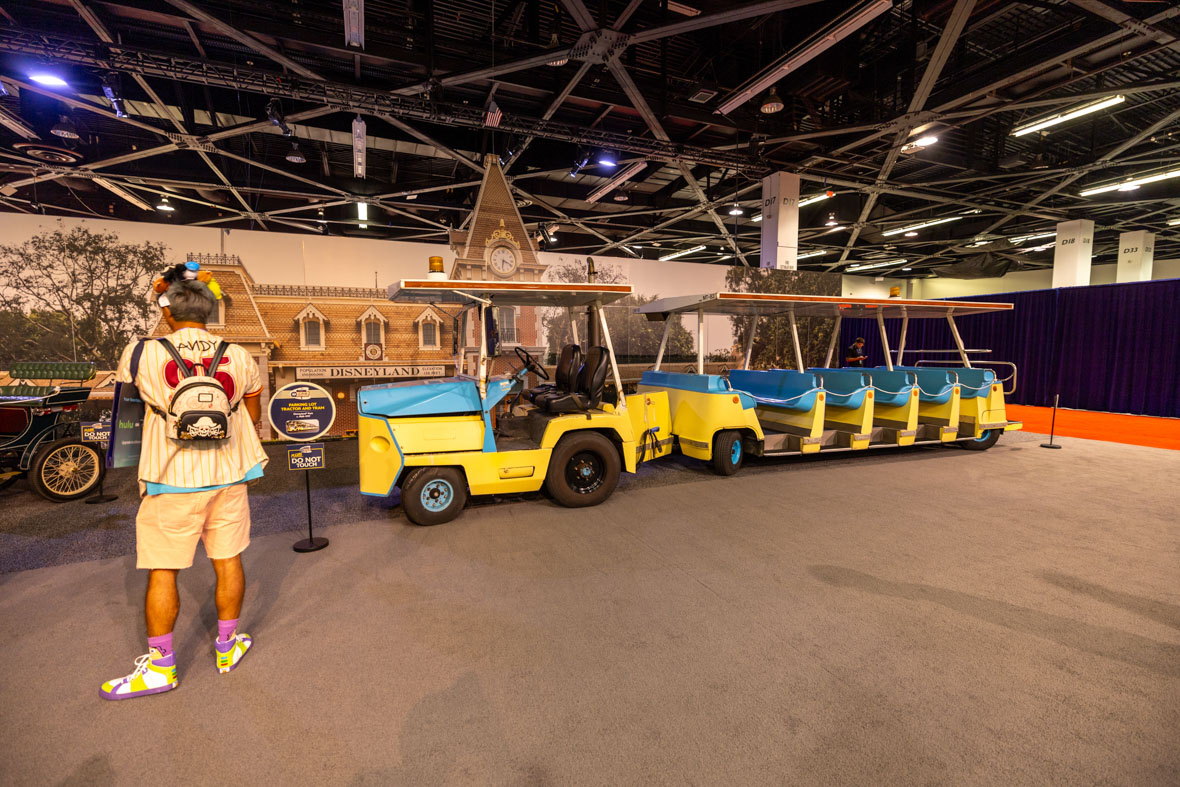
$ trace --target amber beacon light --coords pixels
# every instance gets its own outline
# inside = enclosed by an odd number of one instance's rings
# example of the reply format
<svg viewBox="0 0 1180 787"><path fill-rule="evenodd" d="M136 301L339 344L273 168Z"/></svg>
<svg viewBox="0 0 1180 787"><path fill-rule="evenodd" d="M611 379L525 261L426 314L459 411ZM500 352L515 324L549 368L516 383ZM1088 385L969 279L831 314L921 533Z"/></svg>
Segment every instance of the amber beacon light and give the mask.
<svg viewBox="0 0 1180 787"><path fill-rule="evenodd" d="M439 256L431 256L429 259L429 264L427 280L446 280L446 275L444 269L443 257Z"/></svg>

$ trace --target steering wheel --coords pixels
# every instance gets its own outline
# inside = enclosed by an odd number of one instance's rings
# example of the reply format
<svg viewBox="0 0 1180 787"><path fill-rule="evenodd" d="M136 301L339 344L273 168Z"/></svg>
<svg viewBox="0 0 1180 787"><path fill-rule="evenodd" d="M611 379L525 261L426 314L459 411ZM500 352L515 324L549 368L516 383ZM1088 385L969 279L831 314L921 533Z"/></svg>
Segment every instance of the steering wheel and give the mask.
<svg viewBox="0 0 1180 787"><path fill-rule="evenodd" d="M538 363L534 357L520 346L513 347L515 352L524 365L524 369L533 373L543 380L549 381L550 377L546 370Z"/></svg>

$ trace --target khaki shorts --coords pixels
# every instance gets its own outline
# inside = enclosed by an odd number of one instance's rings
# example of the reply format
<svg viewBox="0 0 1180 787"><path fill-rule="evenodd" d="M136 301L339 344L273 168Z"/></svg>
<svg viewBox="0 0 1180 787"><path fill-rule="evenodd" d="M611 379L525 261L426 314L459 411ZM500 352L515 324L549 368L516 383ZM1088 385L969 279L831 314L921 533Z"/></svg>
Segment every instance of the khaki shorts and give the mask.
<svg viewBox="0 0 1180 787"><path fill-rule="evenodd" d="M212 559L227 559L238 555L249 545L250 517L246 483L239 483L222 489L184 493L149 495L142 498L136 522L137 534L137 569L184 569L192 565L198 541L203 539L208 557Z"/></svg>

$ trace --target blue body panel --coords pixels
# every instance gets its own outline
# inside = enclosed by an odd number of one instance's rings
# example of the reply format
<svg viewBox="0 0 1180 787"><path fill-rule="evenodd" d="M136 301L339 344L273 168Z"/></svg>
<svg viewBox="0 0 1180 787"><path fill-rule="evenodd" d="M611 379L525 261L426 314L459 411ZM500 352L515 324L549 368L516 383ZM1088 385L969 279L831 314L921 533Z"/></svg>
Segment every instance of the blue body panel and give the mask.
<svg viewBox="0 0 1180 787"><path fill-rule="evenodd" d="M482 409L476 380L466 377L452 377L432 380L398 382L362 387L358 395L358 409L360 413L390 417L398 417L451 414L480 413Z"/></svg>
<svg viewBox="0 0 1180 787"><path fill-rule="evenodd" d="M955 377L944 368L895 366L895 370L901 370L915 374L919 388L919 397L921 402L935 404L944 404L950 401L955 383Z"/></svg>
<svg viewBox="0 0 1180 787"><path fill-rule="evenodd" d="M681 390L704 393L738 395L743 409L751 409L756 405L753 397L741 391L733 390L725 380L718 375L680 373L648 370L642 373L640 384L655 387Z"/></svg>
<svg viewBox="0 0 1180 787"><path fill-rule="evenodd" d="M856 409L862 406L870 383L870 376L861 369L838 369L814 368L807 370L819 376L823 387L827 393L826 406L852 409Z"/></svg>
<svg viewBox="0 0 1180 787"><path fill-rule="evenodd" d="M803 373L792 370L734 370L729 373L730 384L734 389L748 393L760 404L805 412L809 412L815 407L817 396L822 390L817 375L810 373Z"/></svg>

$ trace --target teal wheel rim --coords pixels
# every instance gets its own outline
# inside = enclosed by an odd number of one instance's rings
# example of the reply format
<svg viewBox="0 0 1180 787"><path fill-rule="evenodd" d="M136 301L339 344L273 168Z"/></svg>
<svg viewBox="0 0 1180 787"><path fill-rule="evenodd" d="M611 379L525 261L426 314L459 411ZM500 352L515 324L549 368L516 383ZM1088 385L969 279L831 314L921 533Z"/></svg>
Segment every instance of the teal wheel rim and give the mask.
<svg viewBox="0 0 1180 787"><path fill-rule="evenodd" d="M984 442L990 439L993 430L985 430L980 437L974 439L977 442Z"/></svg>
<svg viewBox="0 0 1180 787"><path fill-rule="evenodd" d="M736 465L740 461L742 453L742 447L740 439L739 440L735 440L731 448L730 457L731 463Z"/></svg>
<svg viewBox="0 0 1180 787"><path fill-rule="evenodd" d="M454 499L454 489L448 481L441 479L435 479L425 485L420 496L420 500L423 507L432 512L440 512L446 509Z"/></svg>

